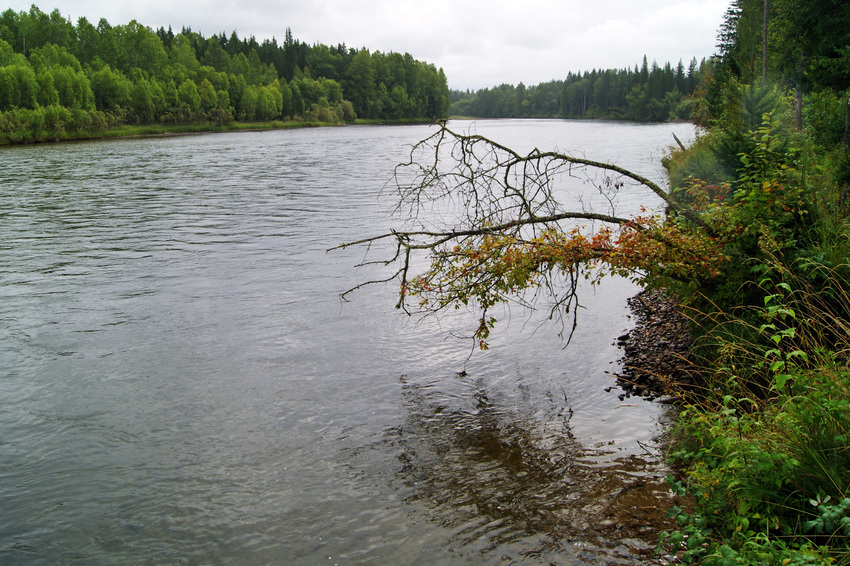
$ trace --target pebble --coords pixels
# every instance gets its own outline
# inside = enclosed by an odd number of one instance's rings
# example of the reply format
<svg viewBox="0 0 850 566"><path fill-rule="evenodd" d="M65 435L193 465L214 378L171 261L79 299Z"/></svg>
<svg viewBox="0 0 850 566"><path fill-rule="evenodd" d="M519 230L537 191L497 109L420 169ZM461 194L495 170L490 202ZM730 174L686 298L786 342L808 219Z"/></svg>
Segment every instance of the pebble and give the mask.
<svg viewBox="0 0 850 566"><path fill-rule="evenodd" d="M618 337L616 343L623 349L624 355L620 361L622 368L616 375L624 391L623 398L633 395L655 399L662 403L670 403L672 399L679 398L693 383L691 372L693 365L689 356L691 342L688 318L683 315L675 299L658 290L640 292L628 301L636 326L629 332Z"/></svg>

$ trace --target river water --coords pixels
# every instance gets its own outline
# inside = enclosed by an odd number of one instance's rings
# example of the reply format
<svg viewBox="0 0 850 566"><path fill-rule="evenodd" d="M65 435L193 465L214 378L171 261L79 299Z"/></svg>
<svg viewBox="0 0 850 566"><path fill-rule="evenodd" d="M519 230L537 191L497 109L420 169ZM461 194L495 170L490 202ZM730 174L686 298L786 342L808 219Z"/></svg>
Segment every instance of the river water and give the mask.
<svg viewBox="0 0 850 566"><path fill-rule="evenodd" d="M658 449L666 412L660 404L622 397L613 376L621 353L613 343L630 325L625 301L636 289L627 281L610 279L584 293L577 334L566 349L555 324L538 324L535 315L516 311L491 339L491 351L471 353L469 341L453 337L452 329L474 327L472 318L416 321L395 310L396 288L379 285L363 288L344 304L338 294L376 272L354 268L364 250L326 251L329 247L392 227L392 195L384 187L411 144L428 135L430 127L357 127L152 138L0 148L0 564L641 564L649 562L667 495ZM660 159L675 133L684 140L694 136L691 126L548 121L452 122L523 150L559 148L618 163L661 181ZM625 209L659 204L643 191L622 198Z"/></svg>

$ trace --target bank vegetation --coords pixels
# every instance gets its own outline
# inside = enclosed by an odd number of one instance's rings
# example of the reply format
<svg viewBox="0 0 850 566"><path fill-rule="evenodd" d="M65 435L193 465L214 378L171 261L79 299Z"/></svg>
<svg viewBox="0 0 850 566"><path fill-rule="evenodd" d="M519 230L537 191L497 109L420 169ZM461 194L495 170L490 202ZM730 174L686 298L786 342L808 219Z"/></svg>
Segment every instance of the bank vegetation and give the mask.
<svg viewBox="0 0 850 566"><path fill-rule="evenodd" d="M562 152L533 150L526 155L474 133L453 131L445 124L415 147L397 172L399 207L408 226L346 244L387 251L379 242L392 242L390 255L366 260L394 267L384 280L399 283L398 307L412 314L432 315L457 309L475 313L469 337L483 349L505 303L534 308L546 305L552 317L563 322L566 340L577 323L582 280L595 282L609 274L629 277L646 288L662 290L677 301L690 321L692 344L688 384L667 382L682 409L669 456L679 473L670 482L683 503L671 511L680 528L663 536L659 550L681 563L727 565L850 564L850 153L850 3L821 0L734 0L725 15L716 56L699 67L699 80L683 109L701 128L690 146L676 144L664 162L670 182L668 190L619 167ZM613 204L618 193L639 185L654 192L666 205L664 212L622 216L612 211L570 210L558 201L558 178L597 179L593 186ZM536 114L528 88L503 89L512 109ZM429 213L443 211L436 223Z"/></svg>
<svg viewBox="0 0 850 566"><path fill-rule="evenodd" d="M107 136L123 129L137 132L219 130L231 128L234 122L251 123L323 124L354 123L356 119L385 122L433 121L448 115L449 95L445 74L431 64L416 60L409 54L373 52L344 46L308 45L295 39L288 28L280 45L275 38L258 41L253 37L241 38L235 32L205 37L187 27L177 33L161 28L155 31L135 21L113 26L103 18L95 25L81 17L74 24L55 10L48 14L34 6L27 12L0 12L0 143L23 143Z"/></svg>

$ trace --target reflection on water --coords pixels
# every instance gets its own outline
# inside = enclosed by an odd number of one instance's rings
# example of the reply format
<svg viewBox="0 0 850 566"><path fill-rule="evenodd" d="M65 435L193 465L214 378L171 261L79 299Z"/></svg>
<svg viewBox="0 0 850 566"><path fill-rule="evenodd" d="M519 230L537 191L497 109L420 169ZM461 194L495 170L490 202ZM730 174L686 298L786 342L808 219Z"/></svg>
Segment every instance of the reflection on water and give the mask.
<svg viewBox="0 0 850 566"><path fill-rule="evenodd" d="M485 382L461 375L456 377L464 394L447 398L438 383L418 384L401 377L402 396L408 415L403 424L385 431L383 440L351 457L361 465L375 457L372 451L396 453L397 462L389 481L404 493L404 501L447 532L446 544L461 558L488 563L621 564L653 564L656 539L661 529L669 526L664 515L672 500L665 482L667 471L658 461L659 453L647 447L647 453L620 456L604 448L588 449L576 440L569 427L573 412L567 398L554 398L535 415L523 415L490 399Z"/></svg>
<svg viewBox="0 0 850 566"><path fill-rule="evenodd" d="M410 144L426 136L428 127L355 127L0 148L5 183L0 204L0 564L400 564L646 564L667 493L657 452L664 411L655 404L619 401L611 366L620 355L613 342L628 326L625 299L636 291L627 281L610 280L584 294L578 332L566 350L551 324L539 325L517 309L491 336L491 351L469 356L469 343L450 337L453 330L469 330L465 316L412 323L394 310L396 290L384 285L363 289L343 305L337 294L376 273L351 268L363 258L359 249L327 254L326 249L388 227L392 199L381 190ZM624 164L656 179L658 151L673 130L686 139L685 125L644 126L551 121L481 123L476 130L522 149L553 143ZM653 204L631 194L631 206Z"/></svg>

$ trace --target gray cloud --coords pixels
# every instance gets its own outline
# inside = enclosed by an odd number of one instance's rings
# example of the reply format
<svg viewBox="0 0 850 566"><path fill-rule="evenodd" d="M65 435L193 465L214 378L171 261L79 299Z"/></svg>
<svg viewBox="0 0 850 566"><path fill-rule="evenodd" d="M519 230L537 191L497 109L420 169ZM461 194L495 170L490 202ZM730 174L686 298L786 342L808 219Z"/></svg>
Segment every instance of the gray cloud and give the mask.
<svg viewBox="0 0 850 566"><path fill-rule="evenodd" d="M640 63L643 55L660 63L707 57L714 53L716 32L729 1L725 0L535 0L435 0L427 2L407 0L203 0L149 0L145 2L125 0L54 0L54 4L39 6L46 13L58 8L62 14L75 20L83 15L95 24L102 16L115 26L134 20L153 28L172 26L177 32L185 25L207 36L217 33L236 31L242 37L254 35L259 41L273 36L282 40L288 26L296 38L307 43L344 44L373 50L406 52L445 69L451 87L460 89L489 87L504 83L529 85L565 77L567 73L600 68L622 68ZM32 0L13 0L9 7L16 11L28 10Z"/></svg>

